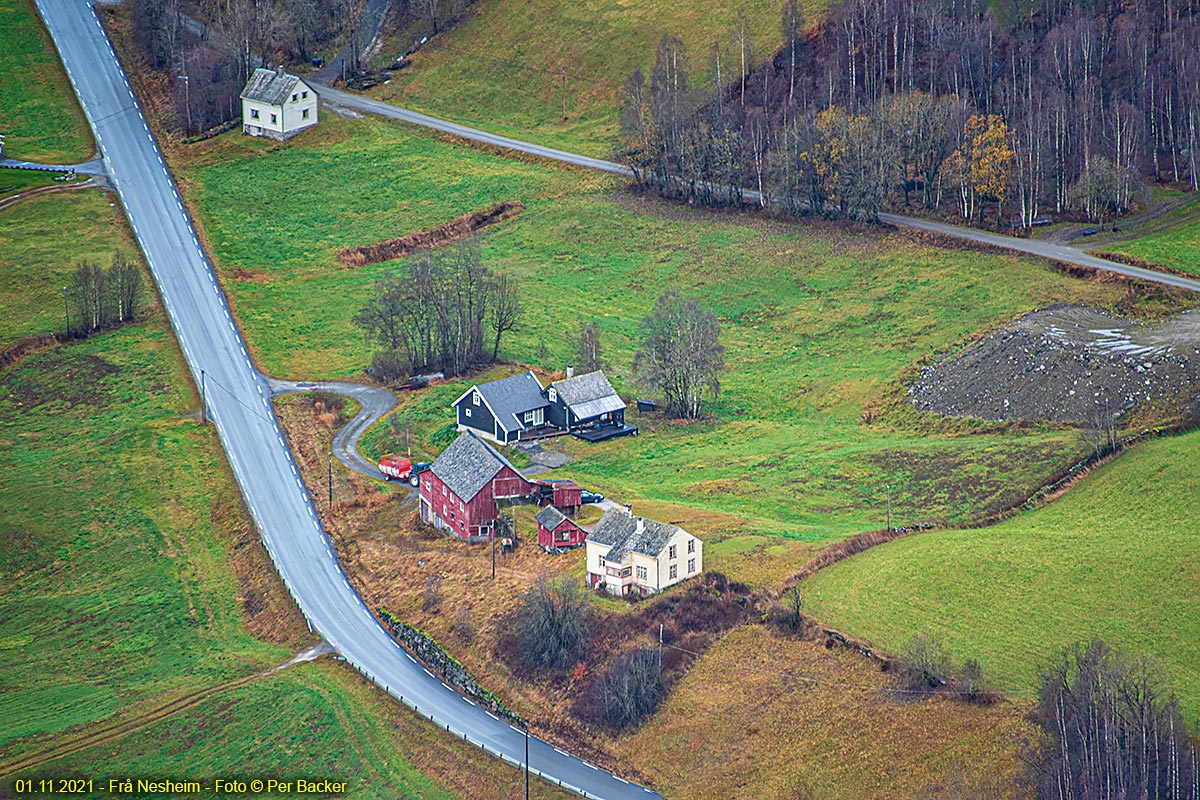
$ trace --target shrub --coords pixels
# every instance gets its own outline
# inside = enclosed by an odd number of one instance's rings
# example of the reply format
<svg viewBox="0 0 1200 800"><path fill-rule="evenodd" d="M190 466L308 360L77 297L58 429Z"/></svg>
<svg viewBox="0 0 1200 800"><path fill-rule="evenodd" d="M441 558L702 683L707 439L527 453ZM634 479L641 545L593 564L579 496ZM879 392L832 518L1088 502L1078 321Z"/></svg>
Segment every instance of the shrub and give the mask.
<svg viewBox="0 0 1200 800"><path fill-rule="evenodd" d="M665 688L658 653L655 648L643 646L619 656L601 676L595 685L593 695L596 702L602 705L604 718L613 728L620 730L638 722L656 711L665 694Z"/></svg>
<svg viewBox="0 0 1200 800"><path fill-rule="evenodd" d="M784 591L779 601L772 604L770 615L771 620L781 629L795 635L803 635L805 630L806 622L801 610L803 606L801 591L798 584Z"/></svg>
<svg viewBox="0 0 1200 800"><path fill-rule="evenodd" d="M943 644L939 639L921 634L912 637L902 650L895 663L895 669L904 690L918 692L928 692L944 686L950 671L949 658Z"/></svg>
<svg viewBox="0 0 1200 800"><path fill-rule="evenodd" d="M403 363L396 353L391 351L380 351L373 356L371 365L366 372L373 378L383 383L394 383L402 380L408 376L407 366Z"/></svg>
<svg viewBox="0 0 1200 800"><path fill-rule="evenodd" d="M539 666L565 670L576 664L584 650L587 639L586 615L588 606L580 585L576 579L566 576L554 581L549 580L543 570L538 582L525 593L516 610L515 626L521 659L527 666Z"/></svg>
<svg viewBox="0 0 1200 800"><path fill-rule="evenodd" d="M440 609L443 598L441 587L442 579L437 576L430 576L425 580L422 602L422 610L429 612L435 612Z"/></svg>

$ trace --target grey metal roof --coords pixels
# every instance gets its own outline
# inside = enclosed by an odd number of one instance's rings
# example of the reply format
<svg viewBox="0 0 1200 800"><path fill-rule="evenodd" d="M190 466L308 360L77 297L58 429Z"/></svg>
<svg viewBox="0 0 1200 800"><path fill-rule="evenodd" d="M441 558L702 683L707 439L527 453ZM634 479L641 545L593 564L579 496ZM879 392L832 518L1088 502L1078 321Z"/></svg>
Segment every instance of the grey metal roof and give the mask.
<svg viewBox="0 0 1200 800"><path fill-rule="evenodd" d="M547 530L552 531L560 525L564 521L569 520L559 509L552 505L544 507L535 517L535 521Z"/></svg>
<svg viewBox="0 0 1200 800"><path fill-rule="evenodd" d="M464 502L469 502L506 466L520 474L510 462L472 432L465 431L435 460L431 468L432 472Z"/></svg>
<svg viewBox="0 0 1200 800"><path fill-rule="evenodd" d="M562 380L553 384L558 394L579 419L587 419L626 408L626 404L617 394L601 370Z"/></svg>
<svg viewBox="0 0 1200 800"><path fill-rule="evenodd" d="M596 524L588 536L588 541L611 545L611 549L605 557L606 561L622 563L630 552L638 552L651 557L657 557L673 536L681 529L676 526L634 516L623 510L617 509L609 509ZM638 524L640 520L642 524L640 531Z"/></svg>
<svg viewBox="0 0 1200 800"><path fill-rule="evenodd" d="M270 105L281 106L286 102L295 89L300 80L297 76L278 70L259 68L251 76L241 94L241 99L263 102Z"/></svg>
<svg viewBox="0 0 1200 800"><path fill-rule="evenodd" d="M523 374L475 386L505 431L513 432L524 428L522 417L525 412L548 407L549 403L542 394L542 387L531 371Z"/></svg>

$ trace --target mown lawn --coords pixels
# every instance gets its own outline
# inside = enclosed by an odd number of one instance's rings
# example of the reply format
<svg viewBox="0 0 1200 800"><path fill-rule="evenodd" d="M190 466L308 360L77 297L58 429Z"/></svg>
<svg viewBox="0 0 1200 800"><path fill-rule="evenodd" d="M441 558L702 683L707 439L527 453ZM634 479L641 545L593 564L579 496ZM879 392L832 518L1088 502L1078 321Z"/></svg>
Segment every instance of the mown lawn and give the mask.
<svg viewBox="0 0 1200 800"><path fill-rule="evenodd" d="M228 137L189 153L192 198L252 349L265 372L295 378L360 377L373 348L351 321L380 275L399 264L345 270L335 257L339 249L408 233L505 199L520 199L528 210L483 235L484 261L520 279L526 311L522 327L501 349L509 360L559 371L569 360L567 337L582 319L599 321L610 376L624 394L642 393L630 376L640 320L667 287L697 296L721 317L728 364L720 399L708 405L712 418L686 428L643 418L644 436L596 445L567 444L578 460L569 473L624 501L651 500L729 514L745 522L741 531L822 539L884 524L885 486L892 485L894 516L901 523L969 519L1020 501L1080 451L1075 432L1055 429L987 426L917 414L899 400L917 365L1029 310L1056 301L1108 304L1119 299L1119 290L1065 278L1030 259L937 249L874 228L852 230L818 223L778 224L750 214L706 214L631 195L608 178L467 149L382 121L328 119L318 136L259 151ZM431 428L451 419L446 405L469 384L462 381L408 398L404 409ZM261 213L265 198L272 198L272 214Z"/></svg>
<svg viewBox="0 0 1200 800"><path fill-rule="evenodd" d="M667 32L683 39L690 52L689 68L699 81L708 67L714 42L721 46L723 74L733 74L741 53L733 45L733 29L743 13L753 50L753 64L767 59L780 45L781 0L748 0L742 3L671 2L667 0L626 0L620 3L558 0L531 3L520 0L479 0L466 20L434 39L414 56L413 66L396 74L390 84L374 90L379 98L490 131L600 157L612 156L618 141L618 93L626 78L640 66L648 77L659 41ZM810 21L828 5L825 0L803 0L800 4ZM409 48L411 40L391 40L381 57L391 58ZM566 70L566 119L564 123L562 70Z"/></svg>
<svg viewBox="0 0 1200 800"><path fill-rule="evenodd" d="M1129 242L1112 245L1106 249L1124 253L1151 262L1196 275L1200 275L1200 219L1183 225L1175 229L1149 235Z"/></svg>
<svg viewBox="0 0 1200 800"><path fill-rule="evenodd" d="M1136 657L1147 652L1159 660L1179 693L1192 725L1200 718L1200 530L1200 480L1194 468L1200 459L1200 432L1146 442L1095 473L1051 505L987 529L925 533L879 547L824 570L805 584L805 602L815 616L895 652L915 631L942 636L956 660L978 657L989 680L1006 690L1028 697L1034 690L1038 667L1064 646L1098 637Z"/></svg>
<svg viewBox="0 0 1200 800"><path fill-rule="evenodd" d="M70 164L84 161L94 153L94 145L84 115L78 105L53 45L36 12L32 0L0 0L0 50L4 78L0 82L0 133L6 134L4 154L14 158L45 163Z"/></svg>

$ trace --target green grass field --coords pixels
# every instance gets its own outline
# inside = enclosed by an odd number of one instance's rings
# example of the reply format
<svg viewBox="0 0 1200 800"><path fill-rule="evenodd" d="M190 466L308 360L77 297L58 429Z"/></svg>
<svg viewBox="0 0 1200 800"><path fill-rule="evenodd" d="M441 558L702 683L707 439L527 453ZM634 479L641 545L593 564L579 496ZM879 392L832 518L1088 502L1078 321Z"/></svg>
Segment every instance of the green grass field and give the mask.
<svg viewBox="0 0 1200 800"><path fill-rule="evenodd" d="M0 315L0 351L27 336L62 332L65 323L62 288L68 284L77 264L85 259L107 267L117 251L131 257L136 255L136 246L127 231L123 212L112 195L91 189L36 197L17 203L0 213L0 296L22 313ZM0 174L0 184L6 183L7 176ZM11 172L26 174L24 170L5 170ZM63 235L64 231L71 232L68 240Z"/></svg>
<svg viewBox="0 0 1200 800"><path fill-rule="evenodd" d="M1154 263L1195 275L1200 275L1200 220L1186 223L1172 230L1155 233L1132 241L1110 246L1107 249L1127 254Z"/></svg>
<svg viewBox="0 0 1200 800"><path fill-rule="evenodd" d="M53 45L36 13L32 0L0 0L0 50L5 77L0 82L0 133L6 134L5 155L30 161L70 164L87 160L95 150L84 115L78 105Z"/></svg>
<svg viewBox="0 0 1200 800"><path fill-rule="evenodd" d="M881 546L828 568L804 584L806 605L815 616L894 652L916 631L941 635L956 661L977 656L988 678L1007 691L1030 696L1039 667L1061 647L1098 637L1134 656L1147 652L1159 660L1180 696L1192 725L1200 716L1200 525L1200 481L1194 468L1200 458L1200 432L1143 443L1090 476L1053 504L987 529L926 533Z"/></svg>
<svg viewBox="0 0 1200 800"><path fill-rule="evenodd" d="M523 326L501 349L509 360L560 370L569 359L567 337L582 318L599 320L610 374L621 392L636 393L630 374L639 320L667 286L698 296L721 317L729 367L710 420L685 428L644 419L648 435L594 446L568 445L579 458L570 473L624 500L652 500L727 513L745 521L742 531L822 538L883 525L886 483L893 486L897 521L964 520L1019 502L1080 450L1074 431L987 426L918 414L897 400L919 361L953 350L976 334L1052 301L1111 304L1120 290L1065 278L1029 259L936 249L875 229L853 231L828 225L774 223L749 214L705 214L627 194L607 177L498 156L450 144L382 121L326 119L319 134L268 148L230 135L191 152L194 165L183 170L194 189L190 194L254 354L266 372L291 378L360 377L373 349L351 322L377 278L396 263L348 270L335 259L338 249L409 233L504 199L519 199L529 207L521 215L488 230L482 239L485 262L520 279L526 310ZM466 383L416 396L413 411L429 425L451 419L446 406ZM271 216L258 212L264 198L274 198ZM878 407L871 425L862 420L867 406Z"/></svg>
<svg viewBox="0 0 1200 800"><path fill-rule="evenodd" d="M520 0L481 0L469 11L468 18L443 35L437 36L414 57L413 66L396 74L390 84L373 90L378 98L490 131L600 157L611 156L618 144L617 94L628 75L640 66L648 75L654 63L654 49L666 32L681 37L689 49L690 69L700 81L709 69L711 45L720 44L724 74L733 74L741 51L734 48L732 33L740 14L744 13L756 63L769 57L780 45L781 0L748 0L742 3L669 2L665 0L628 0L615 4L594 0L527 3ZM390 59L408 49L412 40L391 40L380 57ZM801 5L810 21L828 5L824 0L802 0ZM566 73L566 122L563 121L563 69Z"/></svg>

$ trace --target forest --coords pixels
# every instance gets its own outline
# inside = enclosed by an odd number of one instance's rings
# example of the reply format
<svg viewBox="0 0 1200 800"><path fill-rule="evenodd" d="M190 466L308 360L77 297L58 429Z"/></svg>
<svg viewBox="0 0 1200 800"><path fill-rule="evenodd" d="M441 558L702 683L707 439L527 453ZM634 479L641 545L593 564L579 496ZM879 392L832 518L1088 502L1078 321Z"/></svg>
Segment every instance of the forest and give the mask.
<svg viewBox="0 0 1200 800"><path fill-rule="evenodd" d="M775 204L785 212L874 219L882 209L897 207L952 211L976 223L994 217L997 227L1028 228L1048 214L1071 215L1102 223L1127 210L1152 181L1196 191L1200 186L1200 3L1195 0L996 0L843 0L818 22L805 20L796 0L788 0L781 12L782 48L761 61L753 52L744 18L705 54L688 53L680 39L667 34L658 45L650 75L636 70L625 82L620 99L624 157L642 183L665 195L708 205Z"/></svg>

